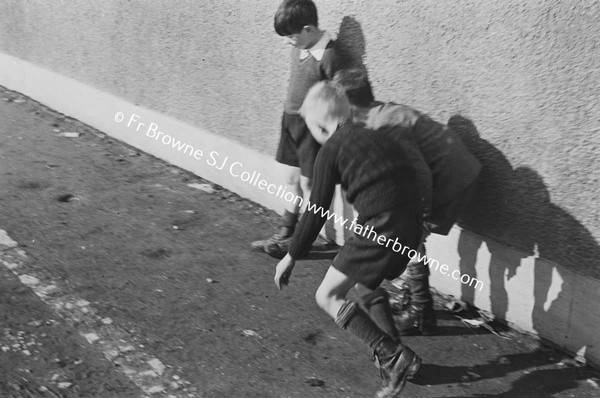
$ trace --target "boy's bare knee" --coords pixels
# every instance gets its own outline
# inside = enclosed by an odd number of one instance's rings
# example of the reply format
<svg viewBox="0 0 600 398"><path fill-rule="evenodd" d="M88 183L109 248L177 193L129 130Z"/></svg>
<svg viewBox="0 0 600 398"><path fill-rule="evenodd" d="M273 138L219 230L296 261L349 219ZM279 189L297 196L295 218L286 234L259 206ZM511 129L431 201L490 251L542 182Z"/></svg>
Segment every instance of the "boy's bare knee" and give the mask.
<svg viewBox="0 0 600 398"><path fill-rule="evenodd" d="M320 288L318 288L315 294L315 299L318 306L322 309L326 311L329 307L332 300L332 298L329 292L324 289Z"/></svg>

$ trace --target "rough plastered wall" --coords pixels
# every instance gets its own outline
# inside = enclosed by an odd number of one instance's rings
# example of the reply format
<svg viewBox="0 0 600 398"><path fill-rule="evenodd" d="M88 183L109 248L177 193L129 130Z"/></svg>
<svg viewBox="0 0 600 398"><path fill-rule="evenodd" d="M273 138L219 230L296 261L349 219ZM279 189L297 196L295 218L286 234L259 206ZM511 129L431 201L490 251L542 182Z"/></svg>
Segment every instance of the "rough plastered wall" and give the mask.
<svg viewBox="0 0 600 398"><path fill-rule="evenodd" d="M356 60L364 60L377 99L404 102L456 127L485 166L479 191L463 225L481 235L491 252L499 241L521 250L525 256L535 254L589 276L600 277L600 181L600 41L598 1L584 0L575 2L555 0L499 1L439 0L323 1L317 1L323 27L337 34ZM279 1L255 0L224 0L217 2L171 1L32 1L6 0L0 3L0 51L20 58L237 141L265 154L274 154L288 71L288 49L273 31L272 18Z"/></svg>

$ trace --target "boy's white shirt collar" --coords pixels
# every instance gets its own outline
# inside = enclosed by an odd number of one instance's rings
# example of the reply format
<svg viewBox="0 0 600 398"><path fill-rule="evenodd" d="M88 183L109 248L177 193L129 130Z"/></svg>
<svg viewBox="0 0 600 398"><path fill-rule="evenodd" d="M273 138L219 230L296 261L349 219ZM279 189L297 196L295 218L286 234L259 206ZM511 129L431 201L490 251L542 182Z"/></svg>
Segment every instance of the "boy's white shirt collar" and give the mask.
<svg viewBox="0 0 600 398"><path fill-rule="evenodd" d="M323 32L322 36L316 44L309 49L304 49L300 50L300 60L307 58L311 54L317 61L321 61L324 54L325 49L327 45L331 39L331 37L328 32Z"/></svg>

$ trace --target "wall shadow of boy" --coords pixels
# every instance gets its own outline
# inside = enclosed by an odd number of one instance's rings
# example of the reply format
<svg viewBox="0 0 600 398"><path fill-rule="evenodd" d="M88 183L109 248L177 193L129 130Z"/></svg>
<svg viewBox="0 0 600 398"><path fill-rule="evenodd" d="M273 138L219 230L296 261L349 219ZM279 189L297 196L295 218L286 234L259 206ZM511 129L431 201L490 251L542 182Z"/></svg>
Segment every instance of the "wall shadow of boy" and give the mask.
<svg viewBox="0 0 600 398"><path fill-rule="evenodd" d="M475 263L479 246L485 241L491 254L489 268L492 314L501 319L506 319L509 298L505 288L505 282L515 275L522 259L535 254L532 323L535 330L542 333L550 327L557 329L557 319L568 319L571 324L598 314L586 312L586 306L576 304L576 286L572 275L566 273L565 269L593 279L600 279L600 270L596 263L600 257L600 247L591 233L573 216L556 204L552 203L549 191L540 174L530 167L518 167L513 169L506 157L490 143L481 138L474 124L468 118L454 114L447 123L462 139L483 166L480 184L477 191L461 217L459 225L477 234L474 240L472 234L461 233L458 245L460 271L475 277ZM558 295L545 311L544 307L548 301L553 276L557 272L562 282ZM461 285L463 301L473 302L474 290L466 285ZM503 245L516 249L508 254Z"/></svg>
<svg viewBox="0 0 600 398"><path fill-rule="evenodd" d="M362 77L362 83L356 88L346 91L352 105L366 106L374 101L374 97L371 85L368 78L368 72L364 60L366 53L366 45L364 35L360 23L354 18L346 15L342 20L339 29L337 41L338 42L343 62L344 69L350 69Z"/></svg>

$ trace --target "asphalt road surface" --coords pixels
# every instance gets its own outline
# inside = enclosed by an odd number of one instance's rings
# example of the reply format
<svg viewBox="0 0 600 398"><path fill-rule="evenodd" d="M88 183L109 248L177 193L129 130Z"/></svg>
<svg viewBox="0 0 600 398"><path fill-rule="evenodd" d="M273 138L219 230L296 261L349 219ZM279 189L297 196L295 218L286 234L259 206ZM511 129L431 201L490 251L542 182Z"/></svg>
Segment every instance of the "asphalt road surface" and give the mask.
<svg viewBox="0 0 600 398"><path fill-rule="evenodd" d="M0 397L304 397L373 397L382 382L366 347L338 327L314 304L314 292L327 268L326 260L299 262L288 287L279 293L272 281L276 260L250 250L249 243L274 231L275 214L195 176L127 146L82 123L59 114L19 94L0 88ZM424 364L417 380L406 387L404 397L599 397L598 374L528 336L510 330L499 336L483 328L469 327L443 306L443 300L438 303L439 335L407 337L404 341L423 357ZM187 184L202 184L199 190Z"/></svg>

